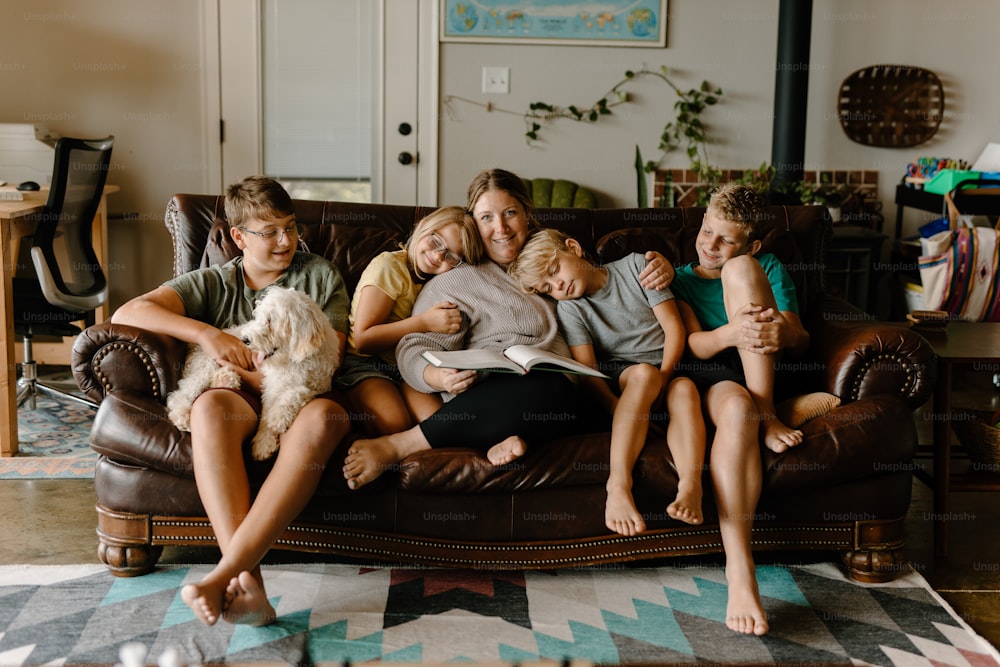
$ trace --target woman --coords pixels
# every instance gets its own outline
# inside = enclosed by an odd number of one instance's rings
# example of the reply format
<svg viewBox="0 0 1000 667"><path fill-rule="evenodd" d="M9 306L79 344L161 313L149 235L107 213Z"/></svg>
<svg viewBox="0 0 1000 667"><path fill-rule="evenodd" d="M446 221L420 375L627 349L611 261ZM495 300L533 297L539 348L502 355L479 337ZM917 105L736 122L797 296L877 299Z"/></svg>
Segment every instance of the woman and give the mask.
<svg viewBox="0 0 1000 667"><path fill-rule="evenodd" d="M431 448L462 447L480 449L495 466L505 464L524 454L528 443L549 440L571 433L599 429L585 416L595 411L581 409L576 385L563 374L543 372L521 375L435 368L420 356L427 350L485 349L500 350L516 344L535 345L569 357L569 351L559 332L553 303L536 294L526 294L507 274L506 268L518 255L534 227L533 205L521 179L511 172L496 169L480 172L469 186L467 208L475 220L488 261L460 266L428 282L416 300L414 314L445 300L456 304L463 314L462 325L455 334L419 333L404 336L397 348L397 363L405 381L420 392L442 392L446 402L443 407L425 421L403 432L353 443L345 460L344 475L352 489L365 485L412 453ZM641 276L646 286L664 288L673 276L673 269L663 256L651 252L646 258L652 260Z"/></svg>

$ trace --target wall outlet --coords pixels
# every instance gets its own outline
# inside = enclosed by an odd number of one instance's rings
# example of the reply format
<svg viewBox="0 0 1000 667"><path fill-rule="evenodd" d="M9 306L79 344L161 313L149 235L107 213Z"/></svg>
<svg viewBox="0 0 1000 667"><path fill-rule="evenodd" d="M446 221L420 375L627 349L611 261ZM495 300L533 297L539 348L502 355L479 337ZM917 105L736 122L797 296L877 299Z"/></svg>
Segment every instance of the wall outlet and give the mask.
<svg viewBox="0 0 1000 667"><path fill-rule="evenodd" d="M505 94L509 94L510 90L509 79L510 72L509 67L483 67L482 93Z"/></svg>

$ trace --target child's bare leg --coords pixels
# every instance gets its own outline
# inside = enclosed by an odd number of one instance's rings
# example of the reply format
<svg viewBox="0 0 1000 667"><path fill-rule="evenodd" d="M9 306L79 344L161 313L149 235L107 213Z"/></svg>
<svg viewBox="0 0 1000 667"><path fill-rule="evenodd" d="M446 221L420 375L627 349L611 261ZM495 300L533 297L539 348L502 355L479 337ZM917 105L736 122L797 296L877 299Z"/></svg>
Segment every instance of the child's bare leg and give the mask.
<svg viewBox="0 0 1000 667"><path fill-rule="evenodd" d="M679 476L677 497L666 508L667 514L675 519L696 525L703 523L702 500L702 474L704 466L706 432L698 389L690 378L676 378L671 381L667 391L667 406L670 417L667 432L667 443Z"/></svg>
<svg viewBox="0 0 1000 667"><path fill-rule="evenodd" d="M233 535L249 510L250 504L250 491L242 451L242 443L254 432L257 422L256 412L237 393L218 390L203 393L193 404L191 415L191 436L193 464L197 489L221 550L225 553ZM215 624L225 609L225 591L233 574L213 571L198 583L185 586L182 590L182 598L200 620L209 625Z"/></svg>
<svg viewBox="0 0 1000 667"><path fill-rule="evenodd" d="M364 429L367 434L374 437L403 431L413 426L414 422L407 405L396 384L387 379L374 377L361 381L347 392L354 406L365 413Z"/></svg>
<svg viewBox="0 0 1000 667"><path fill-rule="evenodd" d="M436 412L442 406L443 402L439 394L435 393L431 394L420 392L409 385L404 383L400 388L404 400L408 408L416 423L420 423Z"/></svg>
<svg viewBox="0 0 1000 667"><path fill-rule="evenodd" d="M730 629L745 634L764 635L770 627L760 598L750 543L754 515L762 484L762 474L754 402L744 388L733 382L721 382L710 388L705 397L710 419L717 427L711 450L711 472L719 518L720 531L725 554L728 595L726 622Z"/></svg>
<svg viewBox="0 0 1000 667"><path fill-rule="evenodd" d="M774 366L779 354L764 354L740 347L738 351L743 366L747 387L759 411L760 428L766 447L778 453L802 442L802 431L789 427L777 418L773 399L774 393ZM728 260L722 270L723 290L728 317L732 320L743 306L750 303L756 304L765 309L777 309L771 286L761 265L751 255L742 255Z"/></svg>
<svg viewBox="0 0 1000 667"><path fill-rule="evenodd" d="M260 561L281 533L302 510L311 498L319 482L328 459L348 430L350 422L346 411L332 400L320 398L309 402L300 412L286 433L281 436L281 444L274 465L249 509L233 515L229 522L221 517L218 524L232 530L221 535L218 526L213 522L223 555L216 567L200 582L182 591L182 597L194 608L185 591L190 588L195 603L208 599L209 590L226 604L210 618L199 616L211 625L220 617L237 622L261 624L273 621L274 611L266 597L258 566ZM226 476L222 470L202 467L211 476ZM241 586L232 587L234 578ZM241 462L241 470L244 480L246 475ZM259 587L248 581L249 575Z"/></svg>
<svg viewBox="0 0 1000 667"><path fill-rule="evenodd" d="M418 424L405 431L372 439L355 441L350 447L343 466L343 473L349 488L356 489L376 479L387 470L411 454L423 450L430 449L430 445Z"/></svg>
<svg viewBox="0 0 1000 667"><path fill-rule="evenodd" d="M610 452L610 461L605 516L607 528L617 533L629 536L645 531L646 525L635 504L632 492L632 470L645 442L648 430L650 409L659 394L662 383L662 376L659 369L647 364L636 364L624 370L619 379L621 391L613 416Z"/></svg>

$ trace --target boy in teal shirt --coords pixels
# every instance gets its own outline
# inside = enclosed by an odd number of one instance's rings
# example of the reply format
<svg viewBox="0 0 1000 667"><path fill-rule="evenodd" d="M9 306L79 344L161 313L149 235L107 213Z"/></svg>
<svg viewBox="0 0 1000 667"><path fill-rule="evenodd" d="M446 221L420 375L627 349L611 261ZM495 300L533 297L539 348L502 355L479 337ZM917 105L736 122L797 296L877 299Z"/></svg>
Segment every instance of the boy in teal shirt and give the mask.
<svg viewBox="0 0 1000 667"><path fill-rule="evenodd" d="M740 633L763 635L769 628L757 585L750 543L753 518L762 485L760 436L769 449L779 453L802 442L802 433L783 424L776 418L773 398L775 362L782 351L799 354L809 345L809 336L798 317L794 288L779 261L769 254L757 257L766 211L760 197L746 186L731 184L720 187L712 196L696 240L698 263L679 269L672 284L688 333L688 350L695 359L717 362L721 371L702 374L703 400L707 417L715 426L709 461L726 561L726 574L729 590L726 619L728 627Z"/></svg>

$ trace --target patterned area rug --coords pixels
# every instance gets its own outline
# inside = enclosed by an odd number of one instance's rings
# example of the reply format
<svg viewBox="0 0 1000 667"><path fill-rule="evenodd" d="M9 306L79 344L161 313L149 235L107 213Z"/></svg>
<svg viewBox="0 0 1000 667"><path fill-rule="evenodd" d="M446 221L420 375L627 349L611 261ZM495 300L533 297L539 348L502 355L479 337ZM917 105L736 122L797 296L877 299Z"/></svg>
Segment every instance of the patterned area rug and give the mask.
<svg viewBox="0 0 1000 667"><path fill-rule="evenodd" d="M0 566L0 665L116 663L121 646L136 641L148 649L147 665L172 648L184 664L215 662L275 662L289 664L384 662L432 662L578 660L594 663L683 662L748 663L774 662L983 667L1000 665L998 651L974 633L917 573L908 572L886 585L861 585L848 581L834 564L759 567L758 576L772 631L764 637L738 636L724 626L726 590L722 568L712 566L501 572L313 564L265 566L264 573L279 621L263 629L220 624L210 629L196 620L179 596L180 587L203 576L209 566L170 566L136 579L115 578L101 566Z"/></svg>
<svg viewBox="0 0 1000 667"><path fill-rule="evenodd" d="M77 478L93 477L97 454L90 447L88 439L95 411L85 406L65 401L58 401L45 397L37 397L35 410L18 409L19 444L17 457L0 458L0 479Z"/></svg>

